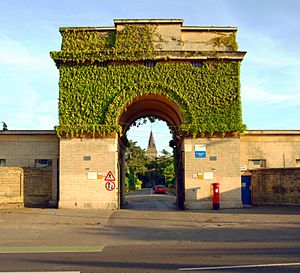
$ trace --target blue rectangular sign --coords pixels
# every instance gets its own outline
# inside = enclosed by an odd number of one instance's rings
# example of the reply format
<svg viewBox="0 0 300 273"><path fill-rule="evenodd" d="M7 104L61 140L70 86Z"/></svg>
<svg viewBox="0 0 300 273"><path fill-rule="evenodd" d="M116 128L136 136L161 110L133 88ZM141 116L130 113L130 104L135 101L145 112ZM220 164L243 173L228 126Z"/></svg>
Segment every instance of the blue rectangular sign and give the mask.
<svg viewBox="0 0 300 273"><path fill-rule="evenodd" d="M195 158L206 158L206 151L195 151Z"/></svg>

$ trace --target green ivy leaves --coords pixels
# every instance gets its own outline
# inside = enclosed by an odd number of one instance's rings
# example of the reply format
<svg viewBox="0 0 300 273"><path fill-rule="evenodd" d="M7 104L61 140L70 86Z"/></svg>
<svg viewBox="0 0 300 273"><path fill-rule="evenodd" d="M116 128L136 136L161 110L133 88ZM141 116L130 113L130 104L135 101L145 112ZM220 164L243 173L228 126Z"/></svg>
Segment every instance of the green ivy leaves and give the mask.
<svg viewBox="0 0 300 273"><path fill-rule="evenodd" d="M147 94L163 95L174 101L180 106L185 123L178 129L185 134L195 134L241 132L245 129L242 123L240 98L239 93L239 62L228 63L215 63L213 70L210 64L206 64L199 68L195 68L189 64L157 64L153 69L142 65L112 65L106 68L95 65L61 65L60 70L60 86L59 113L60 125L56 130L60 132L77 133L81 131L92 133L110 133L116 131L120 132L120 128L117 122L119 117L134 98Z"/></svg>
<svg viewBox="0 0 300 273"><path fill-rule="evenodd" d="M74 28L61 30L63 41L61 51L49 53L60 68L59 126L55 127L58 134L66 134L72 136L81 136L86 133L97 135L110 134L114 132L122 133L122 129L118 122L119 118L133 100L141 95L154 94L165 96L179 105L184 122L177 131L183 134L192 135L207 135L241 132L246 128L242 123L239 78L239 62L208 61L200 68L196 68L187 63L158 62L155 67L145 67L140 60L169 59L169 54L173 55L184 53L154 51L154 39L159 40L155 25L125 25L123 29L118 31L101 32L91 28L85 30ZM223 36L213 41L217 46L223 45L229 47L233 50L237 50L235 34L228 36ZM202 56L204 52L185 52L185 58ZM111 64L105 67L98 63L108 61L115 61L115 65Z"/></svg>

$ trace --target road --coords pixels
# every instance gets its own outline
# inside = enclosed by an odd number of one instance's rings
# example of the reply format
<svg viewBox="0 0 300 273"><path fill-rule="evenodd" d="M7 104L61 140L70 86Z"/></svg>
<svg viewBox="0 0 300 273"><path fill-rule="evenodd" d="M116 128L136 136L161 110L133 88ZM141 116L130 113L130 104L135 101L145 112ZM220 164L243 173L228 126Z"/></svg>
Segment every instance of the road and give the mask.
<svg viewBox="0 0 300 273"><path fill-rule="evenodd" d="M261 208L212 211L177 211L174 206L175 197L171 195L153 195L150 190L141 190L127 197L128 209L115 211L85 210L62 210L34 209L0 210L0 272L41 272L46 271L60 272L64 271L85 272L213 272L300 272L300 215L299 208Z"/></svg>
<svg viewBox="0 0 300 273"><path fill-rule="evenodd" d="M176 210L176 195L169 191L168 190L166 194L155 194L153 189L151 188L146 188L135 192L132 194L127 195L126 200L127 204L126 207L127 209L136 210L165 211Z"/></svg>

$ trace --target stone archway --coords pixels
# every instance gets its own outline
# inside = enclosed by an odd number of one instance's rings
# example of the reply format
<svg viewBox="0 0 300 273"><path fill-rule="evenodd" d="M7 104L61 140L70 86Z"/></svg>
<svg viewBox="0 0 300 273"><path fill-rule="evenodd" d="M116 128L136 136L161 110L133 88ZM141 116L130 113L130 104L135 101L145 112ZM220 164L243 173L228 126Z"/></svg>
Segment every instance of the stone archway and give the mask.
<svg viewBox="0 0 300 273"><path fill-rule="evenodd" d="M125 173L125 144L124 137L131 124L138 119L149 116L153 116L163 120L166 122L173 132L174 136L173 140L176 158L176 163L177 174L176 181L177 197L176 204L179 209L184 209L184 187L183 154L182 140L177 133L179 126L184 122L180 111L180 107L174 102L162 95L152 94L148 95L143 95L136 98L128 105L126 105L125 109L120 116L118 121L123 130L123 137L119 138L119 162L118 164L120 181L119 182L119 207L123 209L124 203L124 195Z"/></svg>
<svg viewBox="0 0 300 273"><path fill-rule="evenodd" d="M135 120L139 118L152 115L152 116L156 116L166 121L171 127L177 128L183 123L183 119L180 113L180 109L177 104L166 97L162 95L152 94L147 95L143 95L138 97L133 100L133 102L126 106L126 110L122 112L121 116L119 118L119 123L122 127L124 132L126 132L130 124Z"/></svg>
<svg viewBox="0 0 300 273"><path fill-rule="evenodd" d="M178 151L179 170L178 179L184 180L179 195L179 206L189 209L211 208L211 183L216 182L220 183L221 199L221 207L241 207L240 158L240 142L239 135L245 128L242 119L240 88L240 64L246 52L239 51L236 39L236 27L199 27L183 26L183 20L174 19L162 20L125 20L114 20L115 27L89 27L59 28L62 35L61 51L50 53L60 72L59 89L59 125L55 128L60 140L59 207L78 208L99 208L114 209L119 208L120 190L117 186L112 191L104 186L110 173L110 180L118 185L120 173L120 134L128 129L128 124L140 117L151 115L159 117L178 130L183 137L176 139L175 144Z"/></svg>

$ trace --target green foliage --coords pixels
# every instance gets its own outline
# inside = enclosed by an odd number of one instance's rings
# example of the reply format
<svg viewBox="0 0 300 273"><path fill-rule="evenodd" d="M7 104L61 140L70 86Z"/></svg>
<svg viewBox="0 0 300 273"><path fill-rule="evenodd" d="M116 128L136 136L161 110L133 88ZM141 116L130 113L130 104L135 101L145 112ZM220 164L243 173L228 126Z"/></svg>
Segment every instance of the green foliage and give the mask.
<svg viewBox="0 0 300 273"><path fill-rule="evenodd" d="M128 142L128 146L125 151L126 155L125 159L126 161L125 172L126 176L125 183L125 188L127 192L137 189L141 187L142 181L139 179L144 176L145 176L148 170L146 164L146 152L138 146L136 142L129 140Z"/></svg>
<svg viewBox="0 0 300 273"><path fill-rule="evenodd" d="M117 32L116 37L116 41L115 52L125 52L127 56L129 56L137 53L148 56L154 51L154 45L153 40L155 36L155 26L151 25L127 25L122 30Z"/></svg>
<svg viewBox="0 0 300 273"><path fill-rule="evenodd" d="M129 104L136 98L142 95L153 94L162 95L179 104L185 122L178 130L185 134L206 134L234 132L240 132L244 130L241 117L241 107L239 87L239 62L233 62L229 63L224 62L211 65L210 63L204 64L202 68L196 68L189 64L164 64L158 63L153 69L142 65L113 65L106 67L101 67L96 65L60 65L60 83L59 114L60 126L56 129L58 133L80 134L82 132L108 134L115 131L121 132L121 128L118 124L118 119Z"/></svg>
<svg viewBox="0 0 300 273"><path fill-rule="evenodd" d="M102 33L93 29L89 29L85 31L81 31L80 28L67 28L65 29L61 29L62 39L63 37L61 50L67 52L72 52L76 51L79 52L102 51L110 48L114 46L115 40L115 32L109 33Z"/></svg>
<svg viewBox="0 0 300 273"><path fill-rule="evenodd" d="M131 191L139 188L143 185L145 187L149 187L153 184L160 184L171 185L171 187L175 187L175 177L174 162L173 157L168 151L164 150L162 151L162 155L155 159L148 159L145 150L138 146L136 142L129 140L125 151L126 153L125 162L126 160L125 173L126 174L125 185L126 191Z"/></svg>
<svg viewBox="0 0 300 273"><path fill-rule="evenodd" d="M138 127L145 124L149 121L152 123L154 123L157 119L157 118L153 116L149 116L147 117L143 117L139 119L138 119L131 124L130 127L133 126Z"/></svg>
<svg viewBox="0 0 300 273"><path fill-rule="evenodd" d="M175 177L176 179L175 171L173 155L168 152L167 150L163 150L162 153L162 155L158 157L157 162L157 171L161 181L163 180L164 184L170 188L174 188L175 186Z"/></svg>
<svg viewBox="0 0 300 273"><path fill-rule="evenodd" d="M142 181L139 179L138 178L135 182L135 189L137 190L142 188Z"/></svg>
<svg viewBox="0 0 300 273"><path fill-rule="evenodd" d="M166 170L165 168L164 173L166 184L167 184L169 188L174 188L175 186L175 171L173 161L170 165L166 166Z"/></svg>
<svg viewBox="0 0 300 273"><path fill-rule="evenodd" d="M134 142L130 140L128 142L128 148L127 146L125 150L126 156L126 172L129 173L129 169L133 170L133 173L137 173L144 174L147 172L147 167L145 166L146 158L146 151L141 148L141 147L137 145L137 142Z"/></svg>
<svg viewBox="0 0 300 273"><path fill-rule="evenodd" d="M238 49L238 45L236 39L236 33L233 33L229 35L219 33L220 36L216 38L213 38L211 42L212 42L215 47L225 46L227 51L237 51Z"/></svg>
<svg viewBox="0 0 300 273"><path fill-rule="evenodd" d="M126 60L142 60L153 59L155 55L154 50L154 37L158 40L161 39L159 35L155 34L156 27L152 25L127 25L121 30L117 32L100 33L96 28L89 28L84 31L80 30L80 28L65 28L60 30L63 38L62 47L60 52L51 52L50 55L57 63L66 62L84 63L88 61L89 63L100 62L111 60L119 61Z"/></svg>
<svg viewBox="0 0 300 273"><path fill-rule="evenodd" d="M165 97L179 105L184 122L176 132L187 135L209 135L241 132L246 128L242 123L239 78L239 62L231 62L213 61L207 62L200 68L196 68L187 63L181 64L169 62L159 63L153 68L143 66L140 62L127 63L129 62L154 59L162 52L154 50L154 40L160 39L155 33L155 25L126 25L122 30L108 34L102 34L95 29L89 28L85 30L73 28L61 29L63 38L62 51L50 53L58 65L60 70L59 124L56 128L58 135L82 136L87 133L94 135L103 135L115 132L122 133L122 128L118 123L118 119L134 99L142 95L155 94ZM235 38L234 34L214 41L215 44L223 44L234 47ZM104 67L98 62L118 60L117 64ZM186 56L198 56L202 52L188 52ZM123 63L119 61L127 61Z"/></svg>

